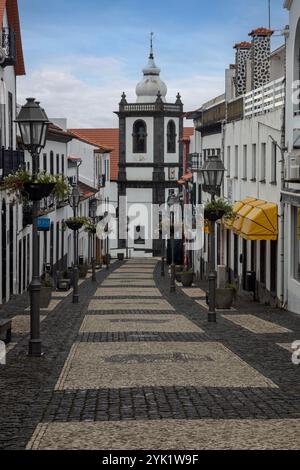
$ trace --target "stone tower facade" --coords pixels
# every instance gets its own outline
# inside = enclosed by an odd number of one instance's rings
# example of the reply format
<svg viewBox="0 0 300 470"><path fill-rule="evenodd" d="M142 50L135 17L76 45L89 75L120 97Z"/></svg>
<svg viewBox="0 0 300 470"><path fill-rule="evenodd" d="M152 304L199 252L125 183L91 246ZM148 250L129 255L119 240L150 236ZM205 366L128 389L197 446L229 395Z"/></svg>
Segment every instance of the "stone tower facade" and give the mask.
<svg viewBox="0 0 300 470"><path fill-rule="evenodd" d="M236 71L235 80L236 96L240 96L245 94L247 90L247 64L251 57L251 53L252 45L250 42L242 42L235 45L234 47L236 50Z"/></svg>
<svg viewBox="0 0 300 470"><path fill-rule="evenodd" d="M260 28L250 32L249 36L253 37L252 38L251 58L252 68L252 89L258 88L270 82L270 65L271 43L271 38L273 31L269 29L264 28Z"/></svg>

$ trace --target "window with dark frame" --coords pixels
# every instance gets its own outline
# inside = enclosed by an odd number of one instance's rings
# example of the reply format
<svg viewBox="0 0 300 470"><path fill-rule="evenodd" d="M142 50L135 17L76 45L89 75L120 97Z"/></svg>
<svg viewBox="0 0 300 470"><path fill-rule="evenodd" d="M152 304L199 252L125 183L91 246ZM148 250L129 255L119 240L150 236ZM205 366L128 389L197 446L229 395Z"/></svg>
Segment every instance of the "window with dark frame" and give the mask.
<svg viewBox="0 0 300 470"><path fill-rule="evenodd" d="M173 120L171 120L168 122L167 131L167 152L170 153L176 153L176 126Z"/></svg>
<svg viewBox="0 0 300 470"><path fill-rule="evenodd" d="M61 158L61 174L63 174L64 176L65 170L65 157L62 153Z"/></svg>
<svg viewBox="0 0 300 470"><path fill-rule="evenodd" d="M45 171L46 173L47 169L47 155L45 152L43 155L43 171Z"/></svg>
<svg viewBox="0 0 300 470"><path fill-rule="evenodd" d="M52 150L50 153L50 174L52 174L53 176L54 172L54 154Z"/></svg>
<svg viewBox="0 0 300 470"><path fill-rule="evenodd" d="M11 150L13 147L13 140L14 142L13 135L13 130L14 126L13 119L13 96L11 92L8 92L8 115L9 135L9 139L8 146Z"/></svg>
<svg viewBox="0 0 300 470"><path fill-rule="evenodd" d="M56 156L56 173L59 174L60 172L60 157L58 153Z"/></svg>
<svg viewBox="0 0 300 470"><path fill-rule="evenodd" d="M146 123L142 120L138 120L134 123L133 128L133 153L146 153L147 151L147 128Z"/></svg>
<svg viewBox="0 0 300 470"><path fill-rule="evenodd" d="M261 240L260 243L260 282L263 284L267 283L266 282L266 242L265 240Z"/></svg>

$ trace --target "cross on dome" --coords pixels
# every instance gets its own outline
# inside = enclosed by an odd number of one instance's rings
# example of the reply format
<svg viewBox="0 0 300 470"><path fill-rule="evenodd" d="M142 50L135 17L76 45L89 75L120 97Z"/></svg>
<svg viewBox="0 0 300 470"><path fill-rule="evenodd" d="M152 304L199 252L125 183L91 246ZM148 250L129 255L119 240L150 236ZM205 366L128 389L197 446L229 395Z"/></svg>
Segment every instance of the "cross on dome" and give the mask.
<svg viewBox="0 0 300 470"><path fill-rule="evenodd" d="M148 63L146 67L143 70L144 79L137 85L136 89L137 99L137 103L152 103L156 101L158 92L160 92L162 101L166 102L167 88L166 84L160 79L160 69L156 65L154 59L153 44L153 40L154 34L152 31L150 34L150 51Z"/></svg>

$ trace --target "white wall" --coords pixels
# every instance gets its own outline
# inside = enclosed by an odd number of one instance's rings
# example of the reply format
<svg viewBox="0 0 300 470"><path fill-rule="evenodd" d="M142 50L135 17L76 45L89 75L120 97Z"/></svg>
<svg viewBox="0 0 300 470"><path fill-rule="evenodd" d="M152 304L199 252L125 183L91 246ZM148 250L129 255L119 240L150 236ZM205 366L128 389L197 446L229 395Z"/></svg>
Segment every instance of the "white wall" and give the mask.
<svg viewBox="0 0 300 470"><path fill-rule="evenodd" d="M81 181L89 186L96 187L95 174L95 158L94 151L98 149L97 147L86 143L75 138L69 143L68 151L70 156L78 157L82 159L82 163L79 168L80 178Z"/></svg>

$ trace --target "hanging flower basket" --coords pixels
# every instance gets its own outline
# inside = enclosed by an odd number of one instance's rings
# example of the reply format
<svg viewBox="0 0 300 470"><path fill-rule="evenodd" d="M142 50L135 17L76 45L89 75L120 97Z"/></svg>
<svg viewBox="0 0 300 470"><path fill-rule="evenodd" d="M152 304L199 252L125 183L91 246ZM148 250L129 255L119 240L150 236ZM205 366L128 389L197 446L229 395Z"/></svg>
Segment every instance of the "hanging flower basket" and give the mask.
<svg viewBox="0 0 300 470"><path fill-rule="evenodd" d="M223 219L221 218L225 215L225 211L224 210L212 209L205 209L204 213L204 217L205 219L210 221L215 222L218 220Z"/></svg>
<svg viewBox="0 0 300 470"><path fill-rule="evenodd" d="M24 183L22 193L24 196L28 196L28 199L32 201L38 201L49 196L52 192L54 189L56 185L55 183L37 183L27 182L29 183Z"/></svg>
<svg viewBox="0 0 300 470"><path fill-rule="evenodd" d="M80 230L82 228L83 224L83 223L78 221L78 222L70 220L65 222L68 228L72 230Z"/></svg>

